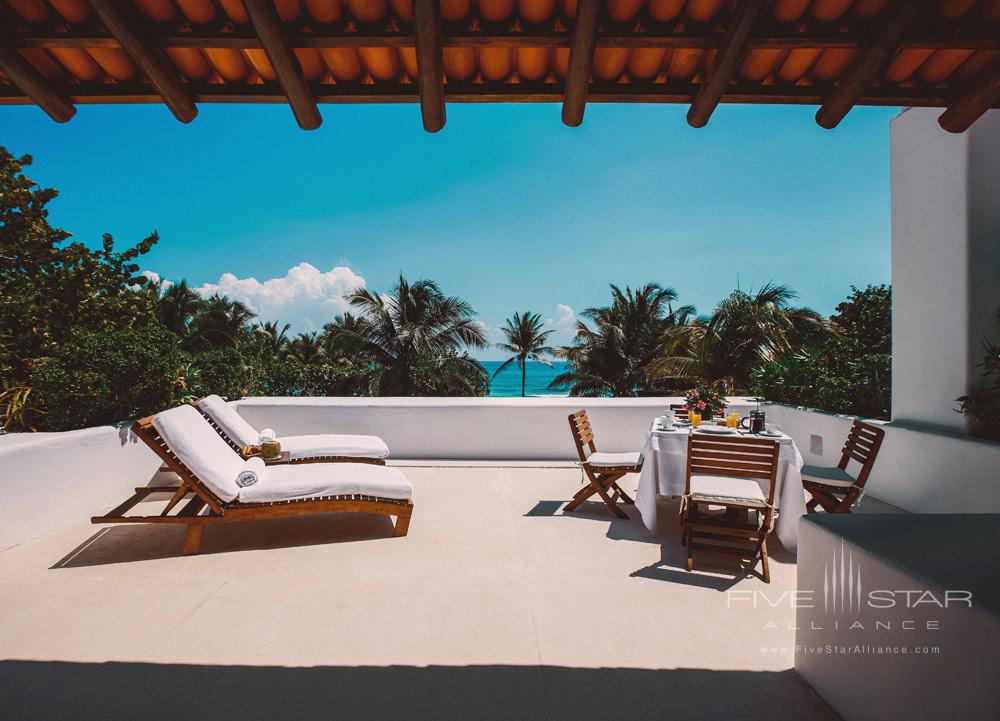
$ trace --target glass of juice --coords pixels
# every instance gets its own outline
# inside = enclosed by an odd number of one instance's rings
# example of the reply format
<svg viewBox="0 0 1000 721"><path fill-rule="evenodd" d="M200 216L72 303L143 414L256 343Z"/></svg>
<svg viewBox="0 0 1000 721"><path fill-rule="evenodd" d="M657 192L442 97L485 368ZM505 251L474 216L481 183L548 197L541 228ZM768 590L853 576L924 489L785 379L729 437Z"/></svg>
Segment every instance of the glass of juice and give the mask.
<svg viewBox="0 0 1000 721"><path fill-rule="evenodd" d="M700 413L693 411L689 412L689 417L692 427L695 428L699 427L702 421L702 417Z"/></svg>

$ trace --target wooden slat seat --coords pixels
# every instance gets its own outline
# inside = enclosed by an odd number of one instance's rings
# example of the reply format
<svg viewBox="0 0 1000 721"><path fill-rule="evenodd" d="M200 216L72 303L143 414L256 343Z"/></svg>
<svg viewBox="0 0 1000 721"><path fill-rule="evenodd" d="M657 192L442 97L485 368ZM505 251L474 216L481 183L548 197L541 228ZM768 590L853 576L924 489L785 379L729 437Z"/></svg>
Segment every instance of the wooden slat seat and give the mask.
<svg viewBox="0 0 1000 721"><path fill-rule="evenodd" d="M801 473L804 487L812 497L807 503L807 511L814 514L819 506L829 513L850 513L852 507L864 494L864 487L873 468L885 434L883 428L855 419L845 441L838 466L832 467L804 466ZM857 475L852 475L848 470L852 462L859 464Z"/></svg>
<svg viewBox="0 0 1000 721"><path fill-rule="evenodd" d="M564 511L573 511L594 494L599 495L613 514L620 518L627 519L628 515L619 507L618 500L628 505L633 505L635 501L619 486L618 481L629 473L641 472L642 461L639 453L604 453L597 450L594 434L586 410L578 410L568 416L569 423L582 470L588 482L565 507Z"/></svg>

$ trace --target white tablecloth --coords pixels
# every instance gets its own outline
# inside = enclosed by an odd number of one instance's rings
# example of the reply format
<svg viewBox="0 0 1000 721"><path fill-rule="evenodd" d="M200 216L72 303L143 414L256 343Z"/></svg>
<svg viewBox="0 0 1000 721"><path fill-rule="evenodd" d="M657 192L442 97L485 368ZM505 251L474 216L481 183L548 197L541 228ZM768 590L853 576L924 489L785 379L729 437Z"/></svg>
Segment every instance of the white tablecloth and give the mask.
<svg viewBox="0 0 1000 721"><path fill-rule="evenodd" d="M656 431L651 428L643 448L643 463L635 501L646 528L655 533L657 529L657 496L682 496L685 488L688 430L668 431ZM775 503L778 512L774 531L786 549L792 553L796 553L798 520L806 511L800 472L803 462L801 454L789 436L782 434L778 439L780 444ZM761 478L760 483L765 495L768 491L767 482Z"/></svg>

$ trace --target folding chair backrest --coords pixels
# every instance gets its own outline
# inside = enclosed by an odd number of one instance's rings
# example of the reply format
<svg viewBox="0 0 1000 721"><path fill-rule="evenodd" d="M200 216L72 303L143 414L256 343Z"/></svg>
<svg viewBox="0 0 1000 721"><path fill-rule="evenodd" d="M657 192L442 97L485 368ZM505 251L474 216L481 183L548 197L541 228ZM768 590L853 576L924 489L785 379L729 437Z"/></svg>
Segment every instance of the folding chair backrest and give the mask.
<svg viewBox="0 0 1000 721"><path fill-rule="evenodd" d="M690 433L688 441L688 454L685 492L689 495L692 475L707 475L759 479L768 481L770 485L768 503L772 503L775 490L779 452L779 442L775 440L737 436L713 436L708 434Z"/></svg>
<svg viewBox="0 0 1000 721"><path fill-rule="evenodd" d="M591 453L596 452L596 448L594 436L586 410L579 410L569 415L569 423L573 437L581 462L585 462Z"/></svg>
<svg viewBox="0 0 1000 721"><path fill-rule="evenodd" d="M846 472L851 460L861 465L856 479L855 486L863 487L873 467L885 434L884 429L874 425L855 420L843 447L842 454L838 467Z"/></svg>

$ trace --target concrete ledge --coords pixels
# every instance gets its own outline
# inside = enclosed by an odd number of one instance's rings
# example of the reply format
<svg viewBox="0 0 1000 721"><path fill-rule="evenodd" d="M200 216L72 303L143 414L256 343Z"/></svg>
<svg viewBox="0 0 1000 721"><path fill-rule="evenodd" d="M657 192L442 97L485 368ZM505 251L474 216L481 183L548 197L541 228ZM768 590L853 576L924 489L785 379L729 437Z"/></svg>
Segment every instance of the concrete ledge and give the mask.
<svg viewBox="0 0 1000 721"><path fill-rule="evenodd" d="M159 465L158 457L132 434L128 427L105 426L62 433L0 435L0 540L0 550L23 543L57 529L80 522L95 513L119 503L127 497L135 486L146 485Z"/></svg>
<svg viewBox="0 0 1000 721"><path fill-rule="evenodd" d="M1000 659L1000 555L1000 514L915 515L815 515L802 517L799 532L795 668L846 720L993 719L1000 704L1000 688L995 678Z"/></svg>
<svg viewBox="0 0 1000 721"><path fill-rule="evenodd" d="M349 433L378 435L388 442L392 459L433 458L459 460L567 461L577 459L567 420L570 412L585 407L591 417L599 449L614 452L639 451L653 418L683 399L675 397L623 398L573 398L563 397L519 398L268 398L246 398L234 403L241 414L256 428L272 427L280 436L320 433ZM729 402L743 412L754 405L748 398L732 397Z"/></svg>

